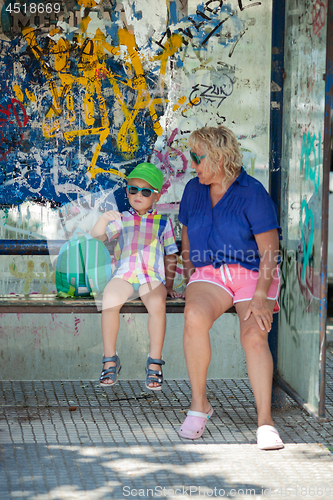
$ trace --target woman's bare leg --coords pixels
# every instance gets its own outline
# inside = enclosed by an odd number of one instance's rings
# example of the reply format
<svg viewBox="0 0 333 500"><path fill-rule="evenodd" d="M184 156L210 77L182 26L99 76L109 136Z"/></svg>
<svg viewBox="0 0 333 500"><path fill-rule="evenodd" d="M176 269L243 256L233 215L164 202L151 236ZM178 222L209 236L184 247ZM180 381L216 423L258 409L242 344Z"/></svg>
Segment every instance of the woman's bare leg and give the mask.
<svg viewBox="0 0 333 500"><path fill-rule="evenodd" d="M273 372L273 362L268 343L268 332L260 329L255 319L252 314L245 322L244 319L250 301L245 301L234 304L240 320L241 342L243 348L245 352L246 358L248 375L255 398L257 408L258 420L258 427L262 425L274 425L271 414L271 400ZM269 300L268 303L272 313L275 305L274 300Z"/></svg>
<svg viewBox="0 0 333 500"><path fill-rule="evenodd" d="M184 315L185 321L183 343L186 363L192 391L192 397L191 410L208 413L210 409L210 405L207 399L206 390L206 386L207 372L211 357L211 350L209 334L210 329L217 318L232 306L232 298L225 290L218 286L210 283L200 282L195 282L188 285L186 292L186 301Z"/></svg>

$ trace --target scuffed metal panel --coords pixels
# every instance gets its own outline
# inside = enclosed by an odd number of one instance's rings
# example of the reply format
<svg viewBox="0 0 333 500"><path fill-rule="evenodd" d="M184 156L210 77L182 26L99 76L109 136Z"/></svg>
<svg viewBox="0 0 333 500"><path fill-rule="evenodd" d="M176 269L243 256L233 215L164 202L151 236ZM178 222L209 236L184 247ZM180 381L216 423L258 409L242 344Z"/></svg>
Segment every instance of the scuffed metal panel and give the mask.
<svg viewBox="0 0 333 500"><path fill-rule="evenodd" d="M294 0L287 0L286 4L284 110L283 131L281 218L283 229L282 256L282 286L280 299L281 307L279 333L279 373L300 395L313 409L314 413L318 412L319 396L319 335L321 251L322 238L321 229L322 205L324 114L325 90L324 76L325 70L327 1L308 0L302 4Z"/></svg>
<svg viewBox="0 0 333 500"><path fill-rule="evenodd" d="M124 176L140 161L151 160L164 172L164 187L158 210L171 214L177 233L181 229L177 219L178 207L185 184L192 177L186 141L192 130L200 126L225 124L233 129L240 141L244 156L244 165L248 172L257 177L268 187L271 1L233 0L207 0L203 2L182 0L159 2L148 0L100 2L81 0L72 2L49 2L51 12L36 14L21 8L20 15L8 11L9 2L1 3L0 70L0 203L6 204L0 212L0 239L67 239L77 227L88 232L104 209L123 209L127 207ZM14 262L18 271L26 274L26 261ZM35 270L39 268L39 259L31 257ZM20 292L27 281L22 278ZM2 293L12 292L6 286Z"/></svg>
<svg viewBox="0 0 333 500"><path fill-rule="evenodd" d="M33 315L11 314L1 314L0 335L1 346L0 355L0 380L85 380L89 379L98 381L102 366L103 347L99 316L95 314L67 315L47 314ZM208 376L212 378L242 378L246 376L245 356L239 341L237 315L228 314L219 319L214 325L211 331L211 338L214 345ZM147 356L149 349L149 337L147 331L148 316L144 314L137 315L127 314L121 316L117 348L122 364L121 379L144 379ZM183 316L179 314L168 314L166 336L163 351L163 358L167 362L163 370L166 379L182 379L187 378L186 366L182 346Z"/></svg>

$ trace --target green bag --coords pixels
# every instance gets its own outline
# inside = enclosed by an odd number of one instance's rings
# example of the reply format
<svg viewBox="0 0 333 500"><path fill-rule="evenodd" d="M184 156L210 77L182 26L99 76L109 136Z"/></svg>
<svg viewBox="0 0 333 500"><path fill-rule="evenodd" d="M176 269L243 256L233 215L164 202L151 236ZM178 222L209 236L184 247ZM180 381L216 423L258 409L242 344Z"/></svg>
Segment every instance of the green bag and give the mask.
<svg viewBox="0 0 333 500"><path fill-rule="evenodd" d="M70 240L61 247L56 264L56 273L55 277L57 293L57 296L62 298L92 296L102 293L106 285L111 280L111 257L109 252L102 241L93 238L88 234L77 229Z"/></svg>

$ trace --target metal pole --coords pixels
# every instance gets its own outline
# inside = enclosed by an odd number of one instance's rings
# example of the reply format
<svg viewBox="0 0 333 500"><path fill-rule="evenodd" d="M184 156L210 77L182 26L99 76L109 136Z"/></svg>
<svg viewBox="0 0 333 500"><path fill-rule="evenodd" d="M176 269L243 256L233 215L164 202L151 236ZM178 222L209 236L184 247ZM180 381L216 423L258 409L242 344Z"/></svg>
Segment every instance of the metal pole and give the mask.
<svg viewBox="0 0 333 500"><path fill-rule="evenodd" d="M285 12L285 0L273 0L272 13L272 44L271 67L270 124L270 150L269 173L269 188L270 194L278 209L278 220L280 224L281 202L281 169L282 147L283 94L284 58ZM275 313L271 331L269 335L269 344L273 359L275 373L277 371L278 357L278 317ZM285 393L274 382L272 393L272 408L280 408L284 406L286 401Z"/></svg>

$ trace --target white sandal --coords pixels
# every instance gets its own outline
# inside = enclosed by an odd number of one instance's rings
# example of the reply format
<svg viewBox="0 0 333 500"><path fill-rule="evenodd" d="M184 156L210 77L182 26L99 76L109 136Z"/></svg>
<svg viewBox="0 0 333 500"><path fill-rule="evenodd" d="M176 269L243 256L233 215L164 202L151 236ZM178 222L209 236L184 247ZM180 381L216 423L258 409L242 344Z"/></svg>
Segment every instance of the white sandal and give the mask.
<svg viewBox="0 0 333 500"><path fill-rule="evenodd" d="M259 449L264 450L271 450L280 449L284 448L284 444L279 435L278 431L273 426L269 425L261 425L257 430L256 437L257 435L257 444Z"/></svg>

